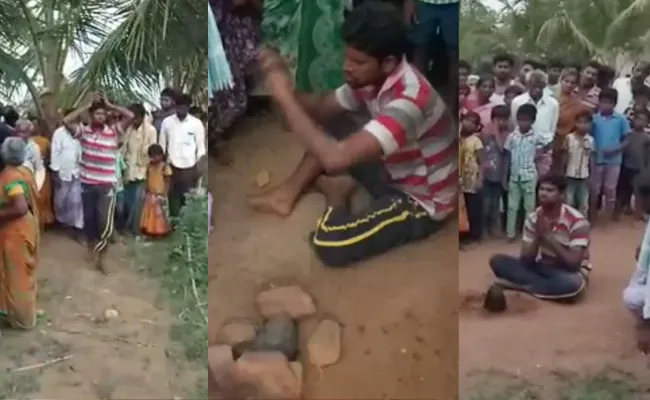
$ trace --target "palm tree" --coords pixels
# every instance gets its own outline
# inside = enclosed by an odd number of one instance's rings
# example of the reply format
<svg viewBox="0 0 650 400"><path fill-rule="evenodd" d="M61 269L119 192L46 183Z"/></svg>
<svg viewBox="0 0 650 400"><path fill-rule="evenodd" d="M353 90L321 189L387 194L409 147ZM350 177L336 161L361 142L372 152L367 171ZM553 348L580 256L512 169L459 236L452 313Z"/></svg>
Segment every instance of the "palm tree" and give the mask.
<svg viewBox="0 0 650 400"><path fill-rule="evenodd" d="M76 104L91 91L100 89L109 92L120 92L133 97L143 97L140 88L159 88L163 78L170 79L164 83L178 84L179 88L199 91L197 83L206 73L206 68L201 68L202 59L207 59L206 16L202 11L205 4L197 0L0 0L0 94L8 97L20 90L27 90L33 100L37 113L50 124L56 120L56 107L71 106ZM73 56L82 60L84 64L68 77L64 73L65 63ZM40 96L45 89L48 96ZM188 76L192 79L175 79Z"/></svg>

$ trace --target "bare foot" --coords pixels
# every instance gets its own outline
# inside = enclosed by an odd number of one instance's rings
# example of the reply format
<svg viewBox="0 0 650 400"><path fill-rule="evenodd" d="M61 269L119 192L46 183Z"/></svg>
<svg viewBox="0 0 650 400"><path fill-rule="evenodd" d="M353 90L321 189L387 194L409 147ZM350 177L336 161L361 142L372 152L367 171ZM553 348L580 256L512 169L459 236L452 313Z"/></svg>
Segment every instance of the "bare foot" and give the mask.
<svg viewBox="0 0 650 400"><path fill-rule="evenodd" d="M267 192L260 195L249 196L248 200L251 207L260 212L265 213L274 214L281 217L287 217L292 213L294 208L296 199L291 196L291 194L281 187L277 187Z"/></svg>
<svg viewBox="0 0 650 400"><path fill-rule="evenodd" d="M348 206L351 197L357 189L357 184L355 180L349 176L336 176L338 177L320 176L316 182L316 187L326 198L328 206L335 207Z"/></svg>

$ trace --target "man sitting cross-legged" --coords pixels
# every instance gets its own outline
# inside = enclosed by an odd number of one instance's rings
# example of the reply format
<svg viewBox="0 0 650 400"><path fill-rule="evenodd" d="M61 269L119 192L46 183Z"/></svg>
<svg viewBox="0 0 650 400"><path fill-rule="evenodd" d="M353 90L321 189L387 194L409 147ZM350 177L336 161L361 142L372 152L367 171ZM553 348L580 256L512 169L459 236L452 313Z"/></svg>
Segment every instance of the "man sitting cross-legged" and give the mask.
<svg viewBox="0 0 650 400"><path fill-rule="evenodd" d="M407 42L406 30L399 12L392 5L379 2L367 2L353 11L345 21L343 35L346 44L343 67L346 83L334 92L321 95L296 94L286 65L276 52L264 48L260 54L261 68L266 77L267 86L282 112L291 131L306 149L306 154L290 178L272 191L251 199L251 205L259 210L285 216L290 214L301 195L314 186L326 196L328 206L312 236L312 245L320 259L328 266L346 266L403 244L425 238L437 231L447 217L454 212L457 201L457 129L443 101L422 75L404 59ZM344 137L344 131L326 133L314 119L324 125L347 113L368 111L372 119L355 132ZM348 209L349 200L358 183L368 190L373 198L371 204L357 214Z"/></svg>
<svg viewBox="0 0 650 400"><path fill-rule="evenodd" d="M501 311L499 305L504 305L503 288L526 292L538 298L548 300L576 300L586 289L591 268L589 261L590 225L586 218L577 210L565 204L566 177L552 175L547 175L540 179L538 185L538 199L540 206L526 218L521 253L518 257L498 254L490 258L490 266L497 279L495 284L490 289L486 297L486 308L493 311Z"/></svg>

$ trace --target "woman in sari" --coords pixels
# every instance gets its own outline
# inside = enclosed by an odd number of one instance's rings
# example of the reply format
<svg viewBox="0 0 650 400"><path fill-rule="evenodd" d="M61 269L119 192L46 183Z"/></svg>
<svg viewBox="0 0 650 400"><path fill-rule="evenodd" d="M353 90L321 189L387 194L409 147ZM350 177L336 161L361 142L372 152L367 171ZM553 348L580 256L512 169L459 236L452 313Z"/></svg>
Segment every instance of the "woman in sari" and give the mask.
<svg viewBox="0 0 650 400"><path fill-rule="evenodd" d="M52 178L49 169L49 164L51 148L51 144L50 139L45 136L43 129L38 129L37 134L32 137L33 142L38 146L45 168L45 178L38 197L39 217L40 225L42 230L52 225L55 220L53 208L53 189Z"/></svg>
<svg viewBox="0 0 650 400"><path fill-rule="evenodd" d="M578 72L572 69L565 69L560 78L560 91L558 99L559 103L559 116L557 128L553 143L553 170L563 173L562 168L562 151L566 136L574 130L574 126L577 118L586 108L575 92L579 77Z"/></svg>
<svg viewBox="0 0 650 400"><path fill-rule="evenodd" d="M38 191L32 173L23 165L26 154L26 143L18 137L10 137L4 141L0 149L0 153L6 166L0 174L0 312L12 328L29 329L36 325L36 299L37 285L36 274L40 236L37 200Z"/></svg>

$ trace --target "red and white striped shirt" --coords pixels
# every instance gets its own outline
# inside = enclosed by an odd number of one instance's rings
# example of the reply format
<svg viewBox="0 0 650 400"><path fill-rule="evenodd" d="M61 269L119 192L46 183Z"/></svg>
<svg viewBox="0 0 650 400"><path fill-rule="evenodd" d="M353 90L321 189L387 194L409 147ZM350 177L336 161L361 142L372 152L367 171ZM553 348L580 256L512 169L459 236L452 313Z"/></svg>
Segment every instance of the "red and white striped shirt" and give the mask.
<svg viewBox="0 0 650 400"><path fill-rule="evenodd" d="M443 220L456 210L458 190L458 154L457 131L453 118L442 99L425 78L409 63L403 60L401 64L387 79L381 88L369 87L357 90L345 85L336 90L336 96L340 105L349 111L359 111L365 106L373 119L364 126L363 130L373 135L383 148L385 165L390 176L390 184L404 192L420 204L434 220Z"/></svg>
<svg viewBox="0 0 650 400"><path fill-rule="evenodd" d="M80 126L81 133L79 137L82 150L80 166L80 179L82 183L92 185L112 185L116 183L117 179L116 171L119 148L119 141L118 134L109 125L99 129L88 126Z"/></svg>
<svg viewBox="0 0 650 400"><path fill-rule="evenodd" d="M557 221L552 222L551 226L553 238L565 248L582 248L586 249L584 258L582 264L582 271L586 276L591 270L591 266L589 259L590 233L591 229L589 221L577 210L569 205L563 204L560 216ZM536 228L538 217L542 211L541 207L526 218L524 225L523 241L527 243L531 243L538 238ZM557 258L556 254L548 248L542 243L539 250L541 258Z"/></svg>

